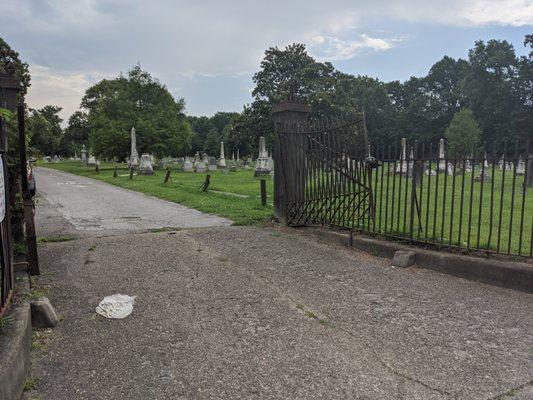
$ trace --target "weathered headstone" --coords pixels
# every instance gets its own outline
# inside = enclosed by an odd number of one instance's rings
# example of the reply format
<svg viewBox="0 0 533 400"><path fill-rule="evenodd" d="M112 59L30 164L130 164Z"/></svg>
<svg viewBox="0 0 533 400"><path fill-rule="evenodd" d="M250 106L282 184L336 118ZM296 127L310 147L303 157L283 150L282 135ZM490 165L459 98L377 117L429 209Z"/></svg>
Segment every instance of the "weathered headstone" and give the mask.
<svg viewBox="0 0 533 400"><path fill-rule="evenodd" d="M184 172L194 172L194 166L192 162L191 161L188 156L184 159L183 168Z"/></svg>
<svg viewBox="0 0 533 400"><path fill-rule="evenodd" d="M60 160L58 156L56 155L54 155L53 160L54 163L59 163Z"/></svg>
<svg viewBox="0 0 533 400"><path fill-rule="evenodd" d="M445 172L447 171L447 167L445 159L445 146L444 139L441 138L439 142L439 152L438 159L439 157L438 166L438 172Z"/></svg>
<svg viewBox="0 0 533 400"><path fill-rule="evenodd" d="M516 174L519 175L524 175L525 173L525 161L520 157L517 163L516 170Z"/></svg>
<svg viewBox="0 0 533 400"><path fill-rule="evenodd" d="M210 159L209 157L208 165L209 171L216 171L217 169L217 163L218 163L216 158L212 157Z"/></svg>
<svg viewBox="0 0 533 400"><path fill-rule="evenodd" d="M396 166L395 174L406 174L407 172L408 167L407 160L407 153L406 138L401 138L400 160Z"/></svg>
<svg viewBox="0 0 533 400"><path fill-rule="evenodd" d="M224 144L222 141L220 144L220 157L218 162L218 166L222 169L226 168L227 165L226 164L224 152Z"/></svg>
<svg viewBox="0 0 533 400"><path fill-rule="evenodd" d="M95 166L96 164L96 160L95 156L91 155L89 155L87 165L91 166Z"/></svg>
<svg viewBox="0 0 533 400"><path fill-rule="evenodd" d="M255 176L266 175L270 173L272 169L272 161L269 157L266 147L265 139L262 135L259 139L259 155L256 161Z"/></svg>
<svg viewBox="0 0 533 400"><path fill-rule="evenodd" d="M141 157L140 161L139 170L139 174L142 175L151 175L154 173L153 169L153 165L154 161L152 156L150 154L144 153Z"/></svg>
<svg viewBox="0 0 533 400"><path fill-rule="evenodd" d="M81 156L81 163L86 164L87 164L88 160L88 153L86 149L84 144L82 145Z"/></svg>
<svg viewBox="0 0 533 400"><path fill-rule="evenodd" d="M201 161L199 161L195 163L195 168L196 172L200 172L201 173L206 172L206 166L205 162Z"/></svg>
<svg viewBox="0 0 533 400"><path fill-rule="evenodd" d="M136 146L136 132L134 127L132 127L131 132L131 149L130 156L128 164L131 167L135 167L139 166L139 158Z"/></svg>

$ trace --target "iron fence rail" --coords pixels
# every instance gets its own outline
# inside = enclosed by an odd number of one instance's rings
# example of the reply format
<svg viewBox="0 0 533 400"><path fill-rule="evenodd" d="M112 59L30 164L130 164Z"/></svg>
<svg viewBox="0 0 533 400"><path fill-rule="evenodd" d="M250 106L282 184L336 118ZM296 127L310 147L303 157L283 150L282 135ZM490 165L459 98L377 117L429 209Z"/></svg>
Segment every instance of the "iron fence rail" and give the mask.
<svg viewBox="0 0 533 400"><path fill-rule="evenodd" d="M369 172L373 190L373 213L357 224L356 230L370 234L422 244L454 248L470 252L494 253L529 257L533 257L533 182L532 175L533 155L529 143L507 146L500 152L495 150L488 153L483 149L439 158L438 146L415 142L404 151L397 145L374 146L369 149L377 160L376 166Z"/></svg>

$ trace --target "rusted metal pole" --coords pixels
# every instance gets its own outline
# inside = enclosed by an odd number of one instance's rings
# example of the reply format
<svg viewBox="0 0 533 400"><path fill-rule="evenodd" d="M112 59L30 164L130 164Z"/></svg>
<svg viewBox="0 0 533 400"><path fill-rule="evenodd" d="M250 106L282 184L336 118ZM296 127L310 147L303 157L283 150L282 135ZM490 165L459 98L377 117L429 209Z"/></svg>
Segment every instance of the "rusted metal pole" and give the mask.
<svg viewBox="0 0 533 400"><path fill-rule="evenodd" d="M267 200L266 184L266 180L265 179L261 179L260 182L261 201L262 206L266 206Z"/></svg>
<svg viewBox="0 0 533 400"><path fill-rule="evenodd" d="M26 140L25 129L25 113L23 101L19 101L17 112L18 116L19 150L21 185L24 213L25 231L25 235L27 247L27 257L29 269L31 275L40 275L37 248L35 227L34 218L34 213L35 207L29 191L27 176Z"/></svg>
<svg viewBox="0 0 533 400"><path fill-rule="evenodd" d="M171 175L171 171L170 167L167 167L167 168L164 180L164 184L168 183L168 182L170 179Z"/></svg>

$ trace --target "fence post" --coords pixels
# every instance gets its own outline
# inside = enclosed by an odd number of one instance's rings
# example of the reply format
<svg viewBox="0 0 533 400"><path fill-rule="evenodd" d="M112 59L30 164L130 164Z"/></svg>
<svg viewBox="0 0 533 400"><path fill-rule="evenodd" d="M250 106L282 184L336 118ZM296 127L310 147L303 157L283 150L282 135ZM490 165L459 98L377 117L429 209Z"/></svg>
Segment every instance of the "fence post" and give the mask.
<svg viewBox="0 0 533 400"><path fill-rule="evenodd" d="M133 179L134 169L133 167L130 167L130 172L129 179L131 180Z"/></svg>
<svg viewBox="0 0 533 400"><path fill-rule="evenodd" d="M96 160L95 169L95 171L98 175L99 171L98 160L97 162Z"/></svg>
<svg viewBox="0 0 533 400"><path fill-rule="evenodd" d="M113 177L118 177L118 168L115 164L114 170Z"/></svg>
<svg viewBox="0 0 533 400"><path fill-rule="evenodd" d="M205 180L201 187L201 188L203 192L207 192L210 184L210 174L207 174L205 178Z"/></svg>
<svg viewBox="0 0 533 400"><path fill-rule="evenodd" d="M265 179L261 179L260 182L261 201L262 206L266 206L267 200L266 184L266 180Z"/></svg>
<svg viewBox="0 0 533 400"><path fill-rule="evenodd" d="M170 167L167 167L166 174L164 180L164 184L166 184L169 180L171 176L171 171Z"/></svg>

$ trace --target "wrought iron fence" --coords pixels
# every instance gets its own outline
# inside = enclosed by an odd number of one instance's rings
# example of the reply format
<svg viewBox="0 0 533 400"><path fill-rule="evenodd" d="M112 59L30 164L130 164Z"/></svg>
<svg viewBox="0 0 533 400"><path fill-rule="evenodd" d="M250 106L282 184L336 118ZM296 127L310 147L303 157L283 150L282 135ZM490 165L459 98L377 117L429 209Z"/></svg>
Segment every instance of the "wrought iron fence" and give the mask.
<svg viewBox="0 0 533 400"><path fill-rule="evenodd" d="M374 212L356 228L362 232L432 246L456 248L460 250L533 257L533 155L529 144L514 144L511 149L507 146L500 152L494 150L487 153L485 149L442 157L438 145L415 143L411 144L374 146L369 149L378 162L373 170L371 179L373 188Z"/></svg>

